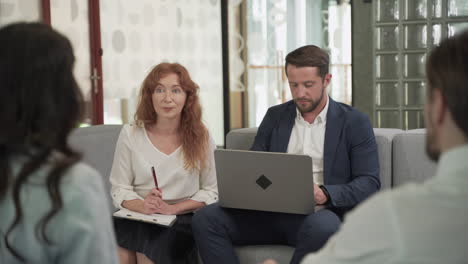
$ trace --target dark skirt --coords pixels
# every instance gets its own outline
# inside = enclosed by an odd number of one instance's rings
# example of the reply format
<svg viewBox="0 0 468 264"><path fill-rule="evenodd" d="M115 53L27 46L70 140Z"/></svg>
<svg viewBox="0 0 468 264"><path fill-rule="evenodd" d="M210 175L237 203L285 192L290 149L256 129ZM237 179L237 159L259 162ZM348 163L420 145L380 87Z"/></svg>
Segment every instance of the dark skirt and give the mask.
<svg viewBox="0 0 468 264"><path fill-rule="evenodd" d="M191 226L192 213L177 216L177 220L172 227L163 226L119 218L114 218L114 224L118 245L129 250L138 252L143 254L157 264L187 264L198 263L197 256L197 251L193 237Z"/></svg>

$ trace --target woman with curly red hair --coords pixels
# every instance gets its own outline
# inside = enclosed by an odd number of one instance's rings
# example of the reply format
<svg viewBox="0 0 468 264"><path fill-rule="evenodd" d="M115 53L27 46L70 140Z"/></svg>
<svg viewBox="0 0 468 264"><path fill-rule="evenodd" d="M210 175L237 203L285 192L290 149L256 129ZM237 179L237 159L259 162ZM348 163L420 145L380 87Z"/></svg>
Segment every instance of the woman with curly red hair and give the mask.
<svg viewBox="0 0 468 264"><path fill-rule="evenodd" d="M146 214L178 214L177 222L170 228L130 220L114 219L121 263L195 263L197 255L190 225L193 211L216 201L218 196L213 153L216 145L201 120L202 113L198 95L198 86L192 81L188 72L183 66L177 63L161 63L152 69L143 82L140 92L140 98L135 115L135 123L123 127L117 143L110 179L112 186L111 193L115 206ZM154 166L160 188L155 188L151 171Z"/></svg>

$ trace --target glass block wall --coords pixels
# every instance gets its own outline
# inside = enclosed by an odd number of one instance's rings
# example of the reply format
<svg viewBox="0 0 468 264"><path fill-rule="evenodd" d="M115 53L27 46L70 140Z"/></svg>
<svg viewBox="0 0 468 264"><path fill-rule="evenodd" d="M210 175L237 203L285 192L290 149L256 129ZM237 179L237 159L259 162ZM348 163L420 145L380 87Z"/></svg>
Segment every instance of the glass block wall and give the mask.
<svg viewBox="0 0 468 264"><path fill-rule="evenodd" d="M390 128L412 129L424 127L423 106L425 99L425 65L426 57L431 48L438 44L441 39L451 36L464 29L468 29L468 0L378 0L373 2L374 13L373 17L374 29L373 54L375 66L373 75L375 108L375 127Z"/></svg>

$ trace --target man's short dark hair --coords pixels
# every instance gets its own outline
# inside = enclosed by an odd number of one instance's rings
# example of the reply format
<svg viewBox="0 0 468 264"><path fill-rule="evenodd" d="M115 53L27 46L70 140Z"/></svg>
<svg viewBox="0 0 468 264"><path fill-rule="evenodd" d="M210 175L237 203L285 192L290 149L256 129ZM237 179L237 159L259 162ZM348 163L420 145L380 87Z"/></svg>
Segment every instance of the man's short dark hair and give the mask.
<svg viewBox="0 0 468 264"><path fill-rule="evenodd" d="M468 30L465 31L443 41L430 53L426 67L426 73L428 81L429 92L429 96L432 97L433 91L439 89L448 107L457 126L462 129L466 137L468 137L468 118L466 118L468 111Z"/></svg>
<svg viewBox="0 0 468 264"><path fill-rule="evenodd" d="M324 78L327 73L328 75L329 69L329 55L325 51L318 47L314 45L306 45L295 50L289 53L286 57L285 69L287 74L287 69L288 63L297 67L318 67L318 73L321 78Z"/></svg>

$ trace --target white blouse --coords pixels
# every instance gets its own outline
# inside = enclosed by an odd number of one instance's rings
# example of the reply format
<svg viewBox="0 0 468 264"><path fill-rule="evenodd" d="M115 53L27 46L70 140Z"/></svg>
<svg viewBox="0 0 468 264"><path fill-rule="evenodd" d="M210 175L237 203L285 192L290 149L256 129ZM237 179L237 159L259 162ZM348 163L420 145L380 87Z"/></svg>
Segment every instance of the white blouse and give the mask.
<svg viewBox="0 0 468 264"><path fill-rule="evenodd" d="M143 199L155 185L152 174L151 167L154 166L156 172L158 184L162 191L163 200L170 204L177 203L189 199L207 204L210 204L217 201L218 195L214 156L214 150L216 146L213 139L210 136L208 152L208 162L206 168L200 171L196 170L186 170L184 167L184 161L181 147L177 148L174 152L168 155L158 150L152 143L148 137L145 129L131 124L129 125L124 125L117 141L110 178L111 186L111 194L114 204L118 208L122 208L122 202L126 200Z"/></svg>

